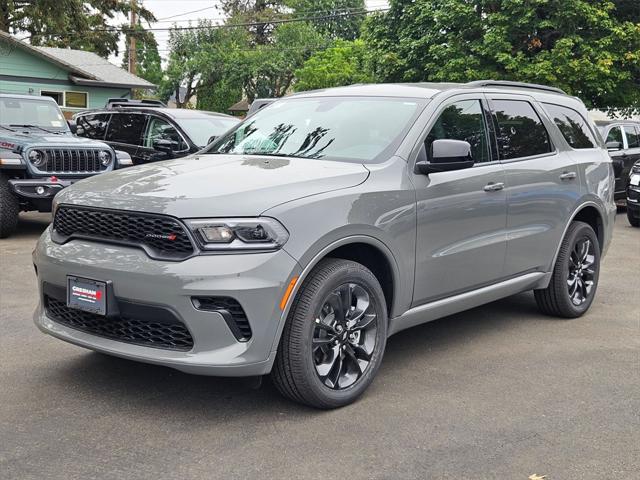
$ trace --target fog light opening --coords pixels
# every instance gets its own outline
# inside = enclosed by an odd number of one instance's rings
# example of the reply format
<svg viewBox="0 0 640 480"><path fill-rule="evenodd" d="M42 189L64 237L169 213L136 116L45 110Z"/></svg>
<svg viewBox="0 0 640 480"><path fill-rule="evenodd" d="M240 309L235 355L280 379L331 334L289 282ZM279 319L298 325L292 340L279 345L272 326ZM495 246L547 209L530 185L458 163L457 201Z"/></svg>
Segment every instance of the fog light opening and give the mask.
<svg viewBox="0 0 640 480"><path fill-rule="evenodd" d="M44 195L46 192L46 188L42 186L38 186L35 188L35 192L39 195Z"/></svg>

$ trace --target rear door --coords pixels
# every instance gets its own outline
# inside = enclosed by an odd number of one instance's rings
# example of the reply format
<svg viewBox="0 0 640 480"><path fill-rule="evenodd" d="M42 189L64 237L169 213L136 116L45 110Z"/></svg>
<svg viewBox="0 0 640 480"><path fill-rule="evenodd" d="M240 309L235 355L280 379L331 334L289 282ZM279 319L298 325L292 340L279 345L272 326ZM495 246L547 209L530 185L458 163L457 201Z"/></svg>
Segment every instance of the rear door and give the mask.
<svg viewBox="0 0 640 480"><path fill-rule="evenodd" d="M621 156L623 166L619 181L620 185L616 185L616 191L618 191L618 186L625 193L628 185L630 171L634 163L638 160L640 160L640 127L632 124L622 126L623 133L625 138L625 147L626 147Z"/></svg>
<svg viewBox="0 0 640 480"><path fill-rule="evenodd" d="M579 177L576 160L556 146L556 140L549 132L556 132L551 121L540 105L531 97L520 94L488 94L496 128L499 157L506 170L507 216L507 249L504 274L507 278L535 271L546 271L562 236L567 222L580 195Z"/></svg>
<svg viewBox="0 0 640 480"><path fill-rule="evenodd" d="M119 150L126 151L131 157L135 165L143 162L139 155L139 151L142 144L143 135L145 131L147 120L147 115L142 113L124 112L114 112L109 123L105 139L115 150Z"/></svg>

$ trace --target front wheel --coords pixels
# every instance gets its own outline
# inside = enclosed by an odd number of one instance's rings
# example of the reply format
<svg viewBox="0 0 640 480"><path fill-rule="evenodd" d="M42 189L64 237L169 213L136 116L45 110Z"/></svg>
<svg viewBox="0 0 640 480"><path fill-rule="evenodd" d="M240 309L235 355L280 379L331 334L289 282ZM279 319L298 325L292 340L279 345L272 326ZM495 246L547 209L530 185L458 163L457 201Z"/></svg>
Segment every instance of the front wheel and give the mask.
<svg viewBox="0 0 640 480"><path fill-rule="evenodd" d="M554 268L551 280L547 288L533 291L539 308L545 314L567 318L575 318L584 314L589 308L594 298L598 283L600 267L600 249L597 237L591 226L583 222L576 221L571 224L562 242Z"/></svg>
<svg viewBox="0 0 640 480"><path fill-rule="evenodd" d="M272 375L272 379L277 389L284 395L295 401L318 408L334 408L346 405L356 400L371 383L381 363L386 343L387 331L387 314L385 298L381 286L373 273L361 264L347 260L329 258L320 262L305 281L296 297L286 322L278 350Z"/></svg>
<svg viewBox="0 0 640 480"><path fill-rule="evenodd" d="M5 238L10 236L15 230L17 226L20 207L18 199L12 192L6 176L0 172L0 238Z"/></svg>

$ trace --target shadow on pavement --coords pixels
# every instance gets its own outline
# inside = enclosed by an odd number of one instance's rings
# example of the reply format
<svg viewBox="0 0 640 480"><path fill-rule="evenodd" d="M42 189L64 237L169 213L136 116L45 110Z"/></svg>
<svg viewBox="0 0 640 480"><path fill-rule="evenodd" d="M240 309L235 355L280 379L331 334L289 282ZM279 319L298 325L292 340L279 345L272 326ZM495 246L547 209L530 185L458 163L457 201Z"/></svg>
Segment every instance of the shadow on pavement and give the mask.
<svg viewBox="0 0 640 480"><path fill-rule="evenodd" d="M186 418L215 419L244 416L261 417L269 413L286 412L290 418L319 412L288 401L280 396L266 376L259 388L257 378L230 378L189 375L164 367L135 362L93 352L74 357L51 372L56 381L73 391L81 391L89 397L98 398L100 404L110 403L112 408L123 402L130 408L144 409L145 413L162 415L168 413ZM504 332L530 321L549 321L538 313L531 293L524 293L404 331L390 338L381 371L386 375L398 375L419 357L421 362L428 362L431 355L439 355L443 350L469 342L481 342L483 335Z"/></svg>
<svg viewBox="0 0 640 480"><path fill-rule="evenodd" d="M51 221L51 214L45 213L31 213L20 214L18 224L15 233L11 235L11 239L29 238L33 239L34 236L38 236L47 228Z"/></svg>

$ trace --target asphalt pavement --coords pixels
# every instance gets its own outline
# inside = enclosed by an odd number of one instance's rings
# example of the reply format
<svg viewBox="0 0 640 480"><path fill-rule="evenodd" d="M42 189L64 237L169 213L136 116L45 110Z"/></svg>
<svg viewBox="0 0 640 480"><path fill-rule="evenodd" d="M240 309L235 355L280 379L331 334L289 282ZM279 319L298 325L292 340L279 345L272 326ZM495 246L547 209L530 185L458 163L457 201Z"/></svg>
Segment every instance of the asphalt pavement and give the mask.
<svg viewBox="0 0 640 480"><path fill-rule="evenodd" d="M259 388L253 379L228 379L192 376L161 367L135 363L84 350L42 334L31 321L37 298L31 254L35 242L50 218L44 214L23 215L17 235L0 243L0 479L325 479L485 479L518 480L546 476L547 480L640 479L640 229L631 229L623 213L618 215L613 242L603 265L597 297L588 315L576 320L557 320L538 313L531 293L522 294L399 333L389 340L383 364L374 384L356 404L334 411L316 411L290 402L279 396L267 379Z"/></svg>

